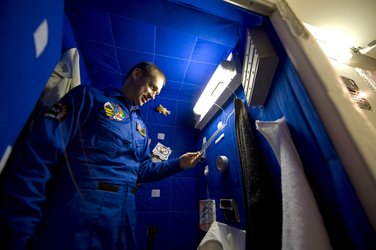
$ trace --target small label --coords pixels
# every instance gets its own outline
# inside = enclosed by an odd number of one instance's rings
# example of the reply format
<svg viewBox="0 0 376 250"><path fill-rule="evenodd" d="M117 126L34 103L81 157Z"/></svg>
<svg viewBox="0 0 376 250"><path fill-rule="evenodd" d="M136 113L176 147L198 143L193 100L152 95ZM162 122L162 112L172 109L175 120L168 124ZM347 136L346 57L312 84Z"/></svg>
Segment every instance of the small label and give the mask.
<svg viewBox="0 0 376 250"><path fill-rule="evenodd" d="M48 43L48 23L46 19L45 18L42 22L34 32L33 34L35 49L35 54L36 58L40 58L39 57L45 49Z"/></svg>
<svg viewBox="0 0 376 250"><path fill-rule="evenodd" d="M164 140L165 138L165 134L163 133L158 133L157 138L160 140Z"/></svg>
<svg viewBox="0 0 376 250"><path fill-rule="evenodd" d="M220 121L219 123L218 121L217 128L218 129L220 129L223 125L222 121Z"/></svg>
<svg viewBox="0 0 376 250"><path fill-rule="evenodd" d="M151 197L160 197L160 189L152 189L151 193Z"/></svg>

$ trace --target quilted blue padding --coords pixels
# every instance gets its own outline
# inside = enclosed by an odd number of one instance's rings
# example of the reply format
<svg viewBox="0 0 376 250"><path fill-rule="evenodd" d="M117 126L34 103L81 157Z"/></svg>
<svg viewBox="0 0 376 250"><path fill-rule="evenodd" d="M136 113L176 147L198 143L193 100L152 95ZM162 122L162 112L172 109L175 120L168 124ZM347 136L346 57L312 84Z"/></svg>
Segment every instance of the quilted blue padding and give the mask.
<svg viewBox="0 0 376 250"><path fill-rule="evenodd" d="M108 85L113 86L120 86L123 82L127 72L137 62L146 60L156 63L164 72L168 80L180 83L175 85L180 87L171 91L166 91L166 98L174 97L178 101L180 97L187 101L194 102L197 98L183 98L188 95L192 97L190 90L195 89L193 95L198 95L206 84L220 61L226 57L235 48L239 40L239 23L189 8L167 1L156 0L138 1L121 1L113 0L105 3L101 1L88 1L84 0L79 2L73 1L67 1L66 10L68 16L73 25L78 42L82 48L82 53L88 65L89 73L95 86L103 87ZM113 77L113 72L118 76L122 75L121 81L115 82L120 77ZM197 88L192 88L190 84L196 84ZM107 73L109 77L105 83ZM164 97L164 92L159 96Z"/></svg>
<svg viewBox="0 0 376 250"><path fill-rule="evenodd" d="M198 238L197 231L197 225L192 222L197 220L198 216L198 212L194 211L178 211L176 212L172 212L170 218L171 223L170 224L168 242L170 242L170 249L189 250L197 248L197 242ZM166 249L162 242L158 249Z"/></svg>
<svg viewBox="0 0 376 250"><path fill-rule="evenodd" d="M198 206L196 197L197 195L197 191L195 187L197 186L197 179L195 178L187 178L182 177L178 178L171 178L172 180L172 189L171 210L174 211L196 211ZM181 192L181 190L185 190L185 192ZM188 200L187 197L192 197ZM190 199L194 197L195 199Z"/></svg>
<svg viewBox="0 0 376 250"><path fill-rule="evenodd" d="M154 46L155 42L156 26L151 24L146 23L115 15L110 15L111 27L108 27L112 32L114 39L111 43L112 44L114 43L116 47L127 49L135 51L147 53L154 54L155 50Z"/></svg>
<svg viewBox="0 0 376 250"><path fill-rule="evenodd" d="M177 128L179 127L175 128L175 140L173 146L173 147L176 151L185 152L188 150L186 149L192 149L189 151L195 151L197 150L196 145L196 141L194 140L195 138L193 132L190 131L185 128Z"/></svg>
<svg viewBox="0 0 376 250"><path fill-rule="evenodd" d="M177 113L180 114L185 114L183 115L178 115L176 119L176 126L182 128L191 127L191 129L194 125L194 117L192 112L194 105L194 103L187 101L180 100L177 104Z"/></svg>
<svg viewBox="0 0 376 250"><path fill-rule="evenodd" d="M117 61L112 59L116 57L116 51L114 47L106 44L100 43L93 41L87 41L84 43L82 43L82 39L79 38L78 41L81 49L81 53L85 60L87 66L90 73L105 72L114 72L121 73L119 69L119 65ZM96 80L92 79L94 81Z"/></svg>
<svg viewBox="0 0 376 250"><path fill-rule="evenodd" d="M195 166L195 168L184 171L181 172L176 174L174 177L179 177L177 178L183 177L187 177L195 179L197 179L197 175L201 173L199 173L199 168L196 168ZM195 186L188 187L196 190L195 196L194 196L196 200L198 199L197 196L197 188L198 184L196 181ZM186 152L180 152L176 151L175 154L179 156L180 155ZM197 207L193 209L196 211Z"/></svg>
<svg viewBox="0 0 376 250"><path fill-rule="evenodd" d="M98 11L78 4L71 7L73 8L66 8L66 12L69 19L73 27L74 32L77 39L81 39L88 40L110 45L114 43L113 38L110 20L108 13L102 11Z"/></svg>
<svg viewBox="0 0 376 250"><path fill-rule="evenodd" d="M188 60L166 56L164 55L156 55L155 58L155 62L165 74L167 79L174 81L183 82L184 82L185 76L189 62ZM180 90L176 90L174 91L178 91Z"/></svg>
<svg viewBox="0 0 376 250"><path fill-rule="evenodd" d="M205 85L207 84L218 65L216 64L210 64L202 62L197 61L193 61L189 64L185 78L187 83L195 84L200 86Z"/></svg>
<svg viewBox="0 0 376 250"><path fill-rule="evenodd" d="M198 218L198 213L189 211L178 211L169 213L165 212L153 213L143 212L139 213L138 220L137 230L136 234L138 239L138 249L147 249L146 233L149 226L158 227L159 231L156 235L153 242L153 249L174 249L189 250L197 248L198 235L197 232L197 225L190 223ZM192 232L196 232L193 235Z"/></svg>
<svg viewBox="0 0 376 250"><path fill-rule="evenodd" d="M197 38L193 35L161 27L158 27L156 38L156 51L161 55L168 55L174 58L190 58L192 53L195 49L196 43ZM174 46L165 46L169 43L174 44Z"/></svg>
<svg viewBox="0 0 376 250"><path fill-rule="evenodd" d="M0 141L0 157L2 157L5 149L8 145L13 146L22 129L25 124L53 70L61 55L61 51L63 28L63 7L64 1L54 1L42 0L30 1L21 0L17 1L2 1L0 5L0 14L1 18L0 27L1 40L0 41L0 47L2 55L0 59L0 128L1 132ZM34 37L34 33L42 23L46 24L47 32L47 43L42 53L37 57Z"/></svg>
<svg viewBox="0 0 376 250"><path fill-rule="evenodd" d="M176 91L181 89L183 84L181 81L177 81L167 80L165 85L163 89L162 88L163 96L164 98L169 99L181 99L177 97L180 95L179 94L179 91Z"/></svg>
<svg viewBox="0 0 376 250"><path fill-rule="evenodd" d="M62 46L62 50L66 50L72 48L77 48L77 45L72 28L70 22L67 17L65 13L64 12L63 21L63 29Z"/></svg>
<svg viewBox="0 0 376 250"><path fill-rule="evenodd" d="M232 48L228 48L228 46L209 41L208 40L198 39L196 43L195 49L193 52L191 59L193 61L208 63L218 62L227 57L230 52L231 52Z"/></svg>
<svg viewBox="0 0 376 250"><path fill-rule="evenodd" d="M62 51L64 51L73 48L77 48L79 52L80 55L81 51L81 50L78 45L69 20L65 13L64 12L63 27L62 47ZM84 61L82 56L80 56L80 69L81 83L87 85L91 85L91 81L88 75L87 69Z"/></svg>
<svg viewBox="0 0 376 250"><path fill-rule="evenodd" d="M198 0L170 0L168 1L175 2L184 6L191 6L191 7L201 11L210 13L210 14L219 16L236 22L240 22L244 21L243 18L244 18L239 11L239 9L233 8L232 8L230 4L225 2L226 1L210 0L204 0L206 1ZM254 17L254 19L261 19L258 15L249 13L249 15ZM253 23L257 23L257 21L253 21Z"/></svg>
<svg viewBox="0 0 376 250"><path fill-rule="evenodd" d="M139 61L154 61L154 56L151 54L146 53L127 49L119 48L117 48L116 53L114 56L116 56L119 64L120 70L119 74L120 73L124 75L124 79L125 81L125 76L134 64L141 62Z"/></svg>
<svg viewBox="0 0 376 250"><path fill-rule="evenodd" d="M147 113L147 117L146 121L147 123L151 123L157 125L163 125L167 126L174 127L176 122L176 117L178 116L177 109L177 101L173 100L158 98L158 99L151 101L149 101L149 105L146 111ZM156 109L158 105L161 105L171 112L170 113L169 115L164 115L158 112Z"/></svg>
<svg viewBox="0 0 376 250"><path fill-rule="evenodd" d="M168 147L169 147L174 150L172 147L174 140L174 133L171 133L171 129L175 129L174 128L173 126L168 126L153 124L155 125L149 126L148 127L148 134L152 141L151 140L150 148L151 150L154 149L155 145L159 142ZM164 134L164 138L163 140L159 140L158 137L158 133L160 133Z"/></svg>
<svg viewBox="0 0 376 250"><path fill-rule="evenodd" d="M185 101L189 102L192 108L190 111L192 111L194 106L201 94L202 90L201 86L199 85L187 83L183 83L182 89L183 88L184 88L184 92L182 92L178 93L178 99L181 101ZM188 113L190 114L191 117L192 115L192 113ZM193 104L192 102L193 100Z"/></svg>
<svg viewBox="0 0 376 250"><path fill-rule="evenodd" d="M101 71L103 72L92 72L91 75L93 79L95 79L94 85L101 87L119 88L120 87L122 82L123 82L124 77L123 75L116 72L107 72Z"/></svg>
<svg viewBox="0 0 376 250"><path fill-rule="evenodd" d="M172 29L178 31L196 36L203 39L225 45L235 46L238 41L239 35L239 28L238 24L242 22L244 17L242 11L236 8L227 6L228 8L218 12L212 12L204 9L200 10L196 8L173 3L173 1L165 0L145 0L141 1L129 0L110 0L106 1L96 0L80 0L82 4L93 7L95 9L104 11L148 23L155 24L158 26ZM252 23L259 23L262 17L248 12L248 16L252 16ZM211 8L214 9L219 5L223 5L222 1L218 0L212 0ZM236 18L231 18L236 15Z"/></svg>
<svg viewBox="0 0 376 250"><path fill-rule="evenodd" d="M137 195L137 199L143 200L137 204L137 208L139 212L143 212L152 211L156 212L169 211L171 210L171 199L173 191L172 190L172 177L164 180L156 182L150 183L143 183L139 189ZM160 197L152 197L152 190L160 190Z"/></svg>

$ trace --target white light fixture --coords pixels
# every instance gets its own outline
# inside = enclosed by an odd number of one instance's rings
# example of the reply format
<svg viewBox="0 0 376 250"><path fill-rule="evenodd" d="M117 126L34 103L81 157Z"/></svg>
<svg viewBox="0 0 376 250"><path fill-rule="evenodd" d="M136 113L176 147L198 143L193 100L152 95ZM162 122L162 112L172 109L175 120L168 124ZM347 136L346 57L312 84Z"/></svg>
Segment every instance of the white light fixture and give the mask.
<svg viewBox="0 0 376 250"><path fill-rule="evenodd" d="M217 105L220 106L224 104L225 100L231 95L232 95L232 91L230 91L230 95L226 94L229 91L225 91L230 85L239 72L236 68L235 61L230 61L232 58L232 54L230 54L227 59L222 61L217 67L211 78L205 88L193 109L195 117L195 127L201 129L202 129L211 118L215 114L218 109ZM231 86L230 89L234 91L240 84L240 80L239 78L237 86Z"/></svg>
<svg viewBox="0 0 376 250"><path fill-rule="evenodd" d="M196 115L204 115L209 109L217 100L218 98L234 77L236 75L236 71L234 67L230 68L226 68L221 64L217 66L217 67L214 73L209 81L200 97L195 106L193 110Z"/></svg>

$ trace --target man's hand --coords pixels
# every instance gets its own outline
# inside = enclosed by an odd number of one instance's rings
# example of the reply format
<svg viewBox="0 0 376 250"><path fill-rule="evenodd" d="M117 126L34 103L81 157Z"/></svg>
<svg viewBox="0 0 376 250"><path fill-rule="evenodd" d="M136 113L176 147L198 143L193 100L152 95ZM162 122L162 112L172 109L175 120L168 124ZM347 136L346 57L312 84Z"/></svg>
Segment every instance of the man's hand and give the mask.
<svg viewBox="0 0 376 250"><path fill-rule="evenodd" d="M201 157L201 153L199 151L197 152L190 152L186 153L179 157L179 162L181 170L182 169L187 169L192 168L197 164Z"/></svg>

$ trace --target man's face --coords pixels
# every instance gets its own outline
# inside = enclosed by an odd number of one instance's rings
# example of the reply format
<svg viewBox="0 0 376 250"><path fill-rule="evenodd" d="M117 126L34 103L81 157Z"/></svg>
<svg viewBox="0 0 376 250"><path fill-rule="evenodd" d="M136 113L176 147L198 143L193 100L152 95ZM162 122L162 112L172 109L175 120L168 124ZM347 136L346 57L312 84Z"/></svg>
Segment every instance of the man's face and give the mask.
<svg viewBox="0 0 376 250"><path fill-rule="evenodd" d="M155 99L155 96L159 94L164 85L164 78L162 77L158 74L157 73L150 77L151 76L145 76L142 72L141 70L136 69L136 71L133 76L134 77L133 92L131 96L133 104L139 106L141 106L151 99Z"/></svg>

